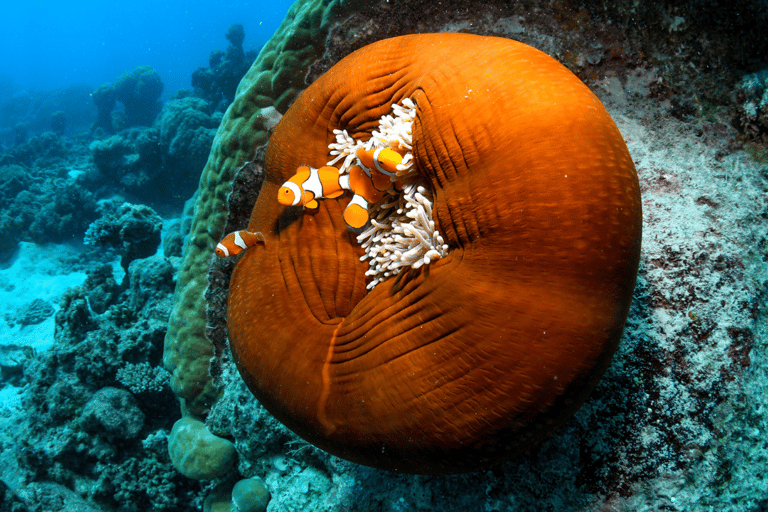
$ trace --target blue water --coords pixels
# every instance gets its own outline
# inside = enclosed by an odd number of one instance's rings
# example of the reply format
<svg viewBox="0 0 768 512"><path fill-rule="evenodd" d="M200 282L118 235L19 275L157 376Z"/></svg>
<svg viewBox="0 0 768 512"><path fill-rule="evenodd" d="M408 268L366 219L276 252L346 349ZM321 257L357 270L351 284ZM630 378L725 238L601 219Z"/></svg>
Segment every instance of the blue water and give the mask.
<svg viewBox="0 0 768 512"><path fill-rule="evenodd" d="M0 95L6 95L24 89L54 90L77 83L85 83L95 88L104 83L113 81L123 73L141 65L150 65L158 71L165 86L164 98L181 88L189 88L192 71L207 65L211 50L227 48L225 32L232 24L241 23L245 29L244 50L258 49L275 32L293 1L289 0L252 1L238 0L223 2L166 0L50 1L11 2L6 0L0 9Z"/></svg>

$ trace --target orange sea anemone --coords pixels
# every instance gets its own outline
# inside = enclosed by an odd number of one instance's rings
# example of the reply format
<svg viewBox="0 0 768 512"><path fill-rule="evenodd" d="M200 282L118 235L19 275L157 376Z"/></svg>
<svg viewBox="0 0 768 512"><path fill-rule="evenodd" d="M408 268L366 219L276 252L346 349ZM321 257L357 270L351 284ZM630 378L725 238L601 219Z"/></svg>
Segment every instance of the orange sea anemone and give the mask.
<svg viewBox="0 0 768 512"><path fill-rule="evenodd" d="M304 91L281 120L268 144L266 178L247 228L265 239L241 254L231 279L228 315L229 336L236 364L252 392L273 415L305 439L339 457L387 470L415 473L454 473L488 468L536 444L571 416L591 392L608 365L623 330L637 274L641 236L641 199L635 169L621 134L596 96L566 68L535 48L503 38L447 33L402 36L374 43L346 57ZM277 202L278 189L302 164L318 168L328 163L335 130L345 130L355 140L367 141L383 116L408 97L416 106L412 150L414 174L432 197L434 223L449 249L445 255L417 269L407 269L367 290L369 262L359 260L364 252L342 217L349 198L322 200L313 214Z"/></svg>

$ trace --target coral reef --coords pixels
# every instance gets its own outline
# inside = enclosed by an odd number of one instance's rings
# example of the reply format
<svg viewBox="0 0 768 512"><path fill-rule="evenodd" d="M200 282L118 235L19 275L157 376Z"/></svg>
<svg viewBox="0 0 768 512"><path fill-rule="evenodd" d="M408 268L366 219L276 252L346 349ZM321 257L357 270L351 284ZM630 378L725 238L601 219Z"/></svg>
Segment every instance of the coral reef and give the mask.
<svg viewBox="0 0 768 512"><path fill-rule="evenodd" d="M34 135L24 141L8 151L0 157L0 163L18 164L27 167L36 167L41 168L65 159L71 154L65 141L58 137L53 132L45 132L39 135Z"/></svg>
<svg viewBox="0 0 768 512"><path fill-rule="evenodd" d="M161 239L162 219L148 206L125 203L118 205L114 203L108 202L101 205L102 216L90 225L86 231L84 240L86 244L97 246L110 246L118 249L121 256L121 265L126 271L133 260L149 257L154 254L159 246Z"/></svg>
<svg viewBox="0 0 768 512"><path fill-rule="evenodd" d="M97 110L97 115L96 120L91 130L93 133L96 129L100 129L108 133L113 132L112 113L116 103L116 91L112 83L108 83L100 86L93 92L91 96L94 104Z"/></svg>
<svg viewBox="0 0 768 512"><path fill-rule="evenodd" d="M0 259L11 261L19 242L32 241L43 259L56 243L71 243L81 260L61 264L89 272L83 285L65 294L58 305L40 298L3 313L7 326L28 333L42 333L55 322L53 348L41 354L26 346L3 345L0 355L0 383L23 388L18 419L27 439L20 445L17 436L0 438L3 455L0 464L4 493L0 509L50 511L72 506L81 510L184 510L202 502L198 485L179 474L168 455L168 440L175 418L167 413L177 408L168 384L170 375L160 364L178 261L191 218L189 208L184 218L177 220L165 243L167 258L154 256L161 243L162 220L147 202L166 215L176 215L194 193L221 115L205 100L182 94L158 107L162 85L155 71L145 67L125 74L114 84L106 84L91 97L86 93L89 121L60 101L37 107L33 93L23 97L31 114L16 118L18 144L0 154L0 233L5 237ZM93 125L95 103L101 116L91 135L67 135L74 129ZM115 279L111 260L119 255L125 276ZM22 103L0 103L3 115ZM231 37L242 45L242 38L233 30ZM80 246L84 238L93 245Z"/></svg>
<svg viewBox="0 0 768 512"><path fill-rule="evenodd" d="M144 202L180 206L195 192L199 179L199 174L205 162L222 114L212 112L209 103L199 98L184 97L166 102L152 127L127 129L106 138L95 140L89 144L95 167L99 170L102 182Z"/></svg>
<svg viewBox="0 0 768 512"><path fill-rule="evenodd" d="M23 378L24 370L24 366L27 361L34 357L34 350L29 347L10 344L0 345L0 384L8 384L16 386L20 385ZM8 315L5 319L8 321L12 319Z"/></svg>
<svg viewBox="0 0 768 512"><path fill-rule="evenodd" d="M137 402L131 393L122 389L110 387L103 387L94 393L85 405L79 417L79 426L83 431L103 436L108 440L114 443L122 443L136 438L143 428L144 422L144 414L138 406Z"/></svg>
<svg viewBox="0 0 768 512"><path fill-rule="evenodd" d="M165 211L177 212L195 191L221 116L203 99L191 97L182 97L166 102L152 126L129 128L103 138L90 140L83 136L71 138L48 132L34 136L0 155L0 232L5 242L0 250L0 260L6 260L13 255L20 241L41 243L80 240L86 229L98 216L98 200L116 196L137 203L153 204ZM129 80L137 88L142 79L139 75Z"/></svg>
<svg viewBox="0 0 768 512"><path fill-rule="evenodd" d="M66 130L67 120L66 114L61 111L55 111L51 116L50 120L50 124L51 130L55 133L60 136L64 134Z"/></svg>
<svg viewBox="0 0 768 512"><path fill-rule="evenodd" d="M88 147L92 152L94 165L101 172L104 181L118 183L129 190L140 189L148 180L140 180L132 176L131 170L138 162L139 156L130 141L118 134L107 138L93 141Z"/></svg>
<svg viewBox="0 0 768 512"><path fill-rule="evenodd" d="M17 146L23 144L27 140L29 133L28 127L24 124L18 124L14 126L14 144Z"/></svg>
<svg viewBox="0 0 768 512"><path fill-rule="evenodd" d="M209 102L193 97L187 97L166 102L156 124L159 134L157 150L161 153L161 174L152 185L160 197L167 201L170 197L177 201L186 201L197 189L200 173L205 166L216 131L221 121L221 113L213 111Z"/></svg>
<svg viewBox="0 0 768 512"><path fill-rule="evenodd" d="M243 26L239 24L234 24L228 30L224 36L230 43L225 52L214 50L210 55L208 67L201 67L192 74L192 85L198 95L216 106L217 111L224 112L234 99L235 93L239 83L248 70L258 54L258 50L250 50L244 53L243 44L245 37L245 32Z"/></svg>
<svg viewBox="0 0 768 512"><path fill-rule="evenodd" d="M66 145L51 132L31 137L29 141L0 156L0 182L3 186L0 190L0 233L5 241L0 248L0 260L6 260L15 252L18 242L27 241L41 243L70 241L79 234L83 233L90 222L96 218L96 196L69 173L71 166ZM77 149L72 147L71 154L77 155Z"/></svg>
<svg viewBox="0 0 768 512"><path fill-rule="evenodd" d="M14 199L19 192L28 188L32 180L27 170L19 165L12 164L0 167L0 192L4 203L8 203Z"/></svg>
<svg viewBox="0 0 768 512"><path fill-rule="evenodd" d="M125 110L126 122L128 126L149 125L153 122L160 109L159 99L164 87L156 70L148 66L141 66L120 76L115 83L116 99L124 104Z"/></svg>
<svg viewBox="0 0 768 512"><path fill-rule="evenodd" d="M74 84L54 91L31 90L15 90L11 87L3 91L3 83L0 87L0 147L16 145L23 142L31 135L39 135L49 130L61 136L87 131L95 121L96 111L91 96L93 87L83 84ZM25 134L21 140L15 141L14 129L17 125Z"/></svg>
<svg viewBox="0 0 768 512"><path fill-rule="evenodd" d="M156 70L148 66L141 66L123 74L113 83L107 83L102 85L93 92L92 98L97 110L97 118L92 128L92 133L99 129L112 134L115 129L136 126L148 126L152 124L160 109L159 99L162 93L164 86ZM113 117L113 111L118 101L124 106L123 117L118 123Z"/></svg>
<svg viewBox="0 0 768 512"><path fill-rule="evenodd" d="M735 100L741 107L736 120L737 126L741 128L749 138L768 146L768 68L760 72L747 75L735 86Z"/></svg>
<svg viewBox="0 0 768 512"><path fill-rule="evenodd" d="M129 265L126 280L132 284L119 291L108 265L91 272L85 284L66 293L56 314L55 342L52 349L27 360L24 369L24 402L29 409L23 418L26 435L20 446L20 472L30 482L48 482L57 489L71 488L75 493L72 499L85 498L104 510L177 510L186 508L195 501L196 486L174 469L167 452L167 440L174 420L166 413L176 402L159 365L170 306L175 269L167 258L154 256L135 260ZM61 510L49 503L46 491L37 483L17 491L30 510ZM123 384L127 373L131 373L131 382Z"/></svg>
<svg viewBox="0 0 768 512"><path fill-rule="evenodd" d="M310 0L293 4L283 24L243 78L224 117L222 99L197 102L178 94L162 128L162 109L152 125L129 127L113 86L91 96L92 88L80 85L53 95L0 88L0 262L7 263L21 241L23 249L50 258L48 242L78 242L99 214L98 201L118 197L118 202L147 203L165 218L175 216L196 185L205 136L213 146L187 216L171 223L163 242L163 255L131 261L124 280L113 276L114 248L87 246L66 265L88 270L88 280L55 304L55 344L47 353L11 344L0 350L0 378L7 407L0 419L14 435L0 438L0 510L101 510L232 510L235 481L261 478L270 494L269 510L341 511L526 510L746 510L765 509L766 367L768 263L768 186L760 120L766 48L764 2L700 0L683 4L603 0L443 2ZM301 91L343 57L366 44L395 35L438 31L480 33L522 40L563 62L599 95L622 130L639 173L644 203L644 240L639 279L620 347L602 382L576 415L539 448L491 471L440 478L393 475L341 461L299 440L256 402L229 360L225 319L231 261L210 261L221 234L245 227L263 179L264 147L275 124ZM212 435L234 443L238 462L222 479L195 481L181 475L169 459L169 434L178 416L178 398L185 416L203 421ZM86 406L100 390L112 388L133 395L133 406L108 406L115 418L135 405L145 418L136 437L124 437L98 421L82 420ZM71 135L91 125L99 141L116 134L112 183L94 163L93 138ZM16 307L2 313L5 323L31 332L52 320L21 327ZM63 134L50 123L56 111L65 113ZM210 71L225 60L225 51L212 54ZM208 115L207 133L193 124ZM9 282L1 282L2 292L17 293ZM231 33L230 44L242 47L239 34ZM153 194L158 185L171 202ZM180 169L163 167L172 160Z"/></svg>

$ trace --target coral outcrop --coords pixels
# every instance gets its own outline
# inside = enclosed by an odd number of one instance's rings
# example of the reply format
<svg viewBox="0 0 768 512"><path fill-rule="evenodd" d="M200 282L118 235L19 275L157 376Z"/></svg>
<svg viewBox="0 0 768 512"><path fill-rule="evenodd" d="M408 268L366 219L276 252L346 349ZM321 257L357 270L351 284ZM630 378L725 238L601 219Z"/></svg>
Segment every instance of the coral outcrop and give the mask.
<svg viewBox="0 0 768 512"><path fill-rule="evenodd" d="M736 85L735 94L735 100L741 105L736 122L739 127L743 129L748 138L759 142L768 147L768 68L760 72L747 75Z"/></svg>
<svg viewBox="0 0 768 512"><path fill-rule="evenodd" d="M96 109L91 96L94 87L84 84L74 84L55 90L22 89L7 82L0 85L0 147L23 143L28 137L51 131L60 137L86 131L92 126L96 117ZM16 125L20 128L18 141L14 140Z"/></svg>
<svg viewBox="0 0 768 512"><path fill-rule="evenodd" d="M0 156L0 233L4 241L0 249L0 261L8 259L16 250L19 241L41 243L70 241L74 235L83 233L90 222L96 218L96 194L82 185L75 176L69 174L71 166L66 144L51 132L31 137L29 141ZM71 149L77 161L77 145Z"/></svg>
<svg viewBox="0 0 768 512"><path fill-rule="evenodd" d="M216 131L221 121L222 114L212 110L212 103L193 97L185 97L166 102L156 124L159 134L157 147L161 155L161 170L158 177L153 184L159 196L167 200L170 196L175 202L186 201L196 191L201 171L205 166Z"/></svg>
<svg viewBox="0 0 768 512"><path fill-rule="evenodd" d="M123 442L132 440L140 433L144 425L144 414L139 407L137 401L129 391L112 387L105 387L98 390L85 405L79 418L80 427L86 432L104 436L112 442Z"/></svg>
<svg viewBox="0 0 768 512"><path fill-rule="evenodd" d="M107 83L100 86L92 95L93 101L97 108L97 119L92 128L92 132L99 128L107 133L113 133L117 127L146 126L151 125L160 109L159 99L162 93L164 86L156 70L149 66L141 66L123 74L113 83ZM118 101L124 106L123 117L118 124L113 118L113 111Z"/></svg>
<svg viewBox="0 0 768 512"><path fill-rule="evenodd" d="M223 112L234 99L235 93L239 83L250 67L259 52L255 50L243 51L243 44L245 37L245 32L242 24L235 24L230 27L225 35L230 44L225 51L215 50L210 55L208 67L201 67L192 74L192 85L196 93L216 106L216 110Z"/></svg>
<svg viewBox="0 0 768 512"><path fill-rule="evenodd" d="M210 480L222 477L231 471L236 461L236 451L234 445L230 441L213 435L203 422L187 416L180 419L173 426L169 439L169 453L172 463L181 473L189 478L199 480Z"/></svg>
<svg viewBox="0 0 768 512"><path fill-rule="evenodd" d="M103 185L114 187L144 202L175 205L179 207L195 192L199 179L200 170L204 167L221 115L212 111L210 104L202 99L189 96L167 101L152 127L127 129L108 137L91 142L89 148L92 152L94 165L100 173Z"/></svg>
<svg viewBox="0 0 768 512"><path fill-rule="evenodd" d="M113 203L105 203L102 207L103 215L88 227L84 240L86 244L97 246L109 246L117 249L121 257L121 264L126 271L133 260L149 257L154 254L159 246L161 239L162 219L149 206L124 203L119 206Z"/></svg>

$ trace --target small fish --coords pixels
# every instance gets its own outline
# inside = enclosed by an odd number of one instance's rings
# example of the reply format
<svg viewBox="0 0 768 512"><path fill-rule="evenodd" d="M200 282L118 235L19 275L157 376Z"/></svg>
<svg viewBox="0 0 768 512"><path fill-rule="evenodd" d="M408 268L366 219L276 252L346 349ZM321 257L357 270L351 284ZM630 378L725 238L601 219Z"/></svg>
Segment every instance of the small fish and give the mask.
<svg viewBox="0 0 768 512"><path fill-rule="evenodd" d="M264 235L260 232L252 232L245 230L240 230L227 234L217 246L215 250L217 256L222 257L227 257L234 256L258 243L267 243Z"/></svg>

